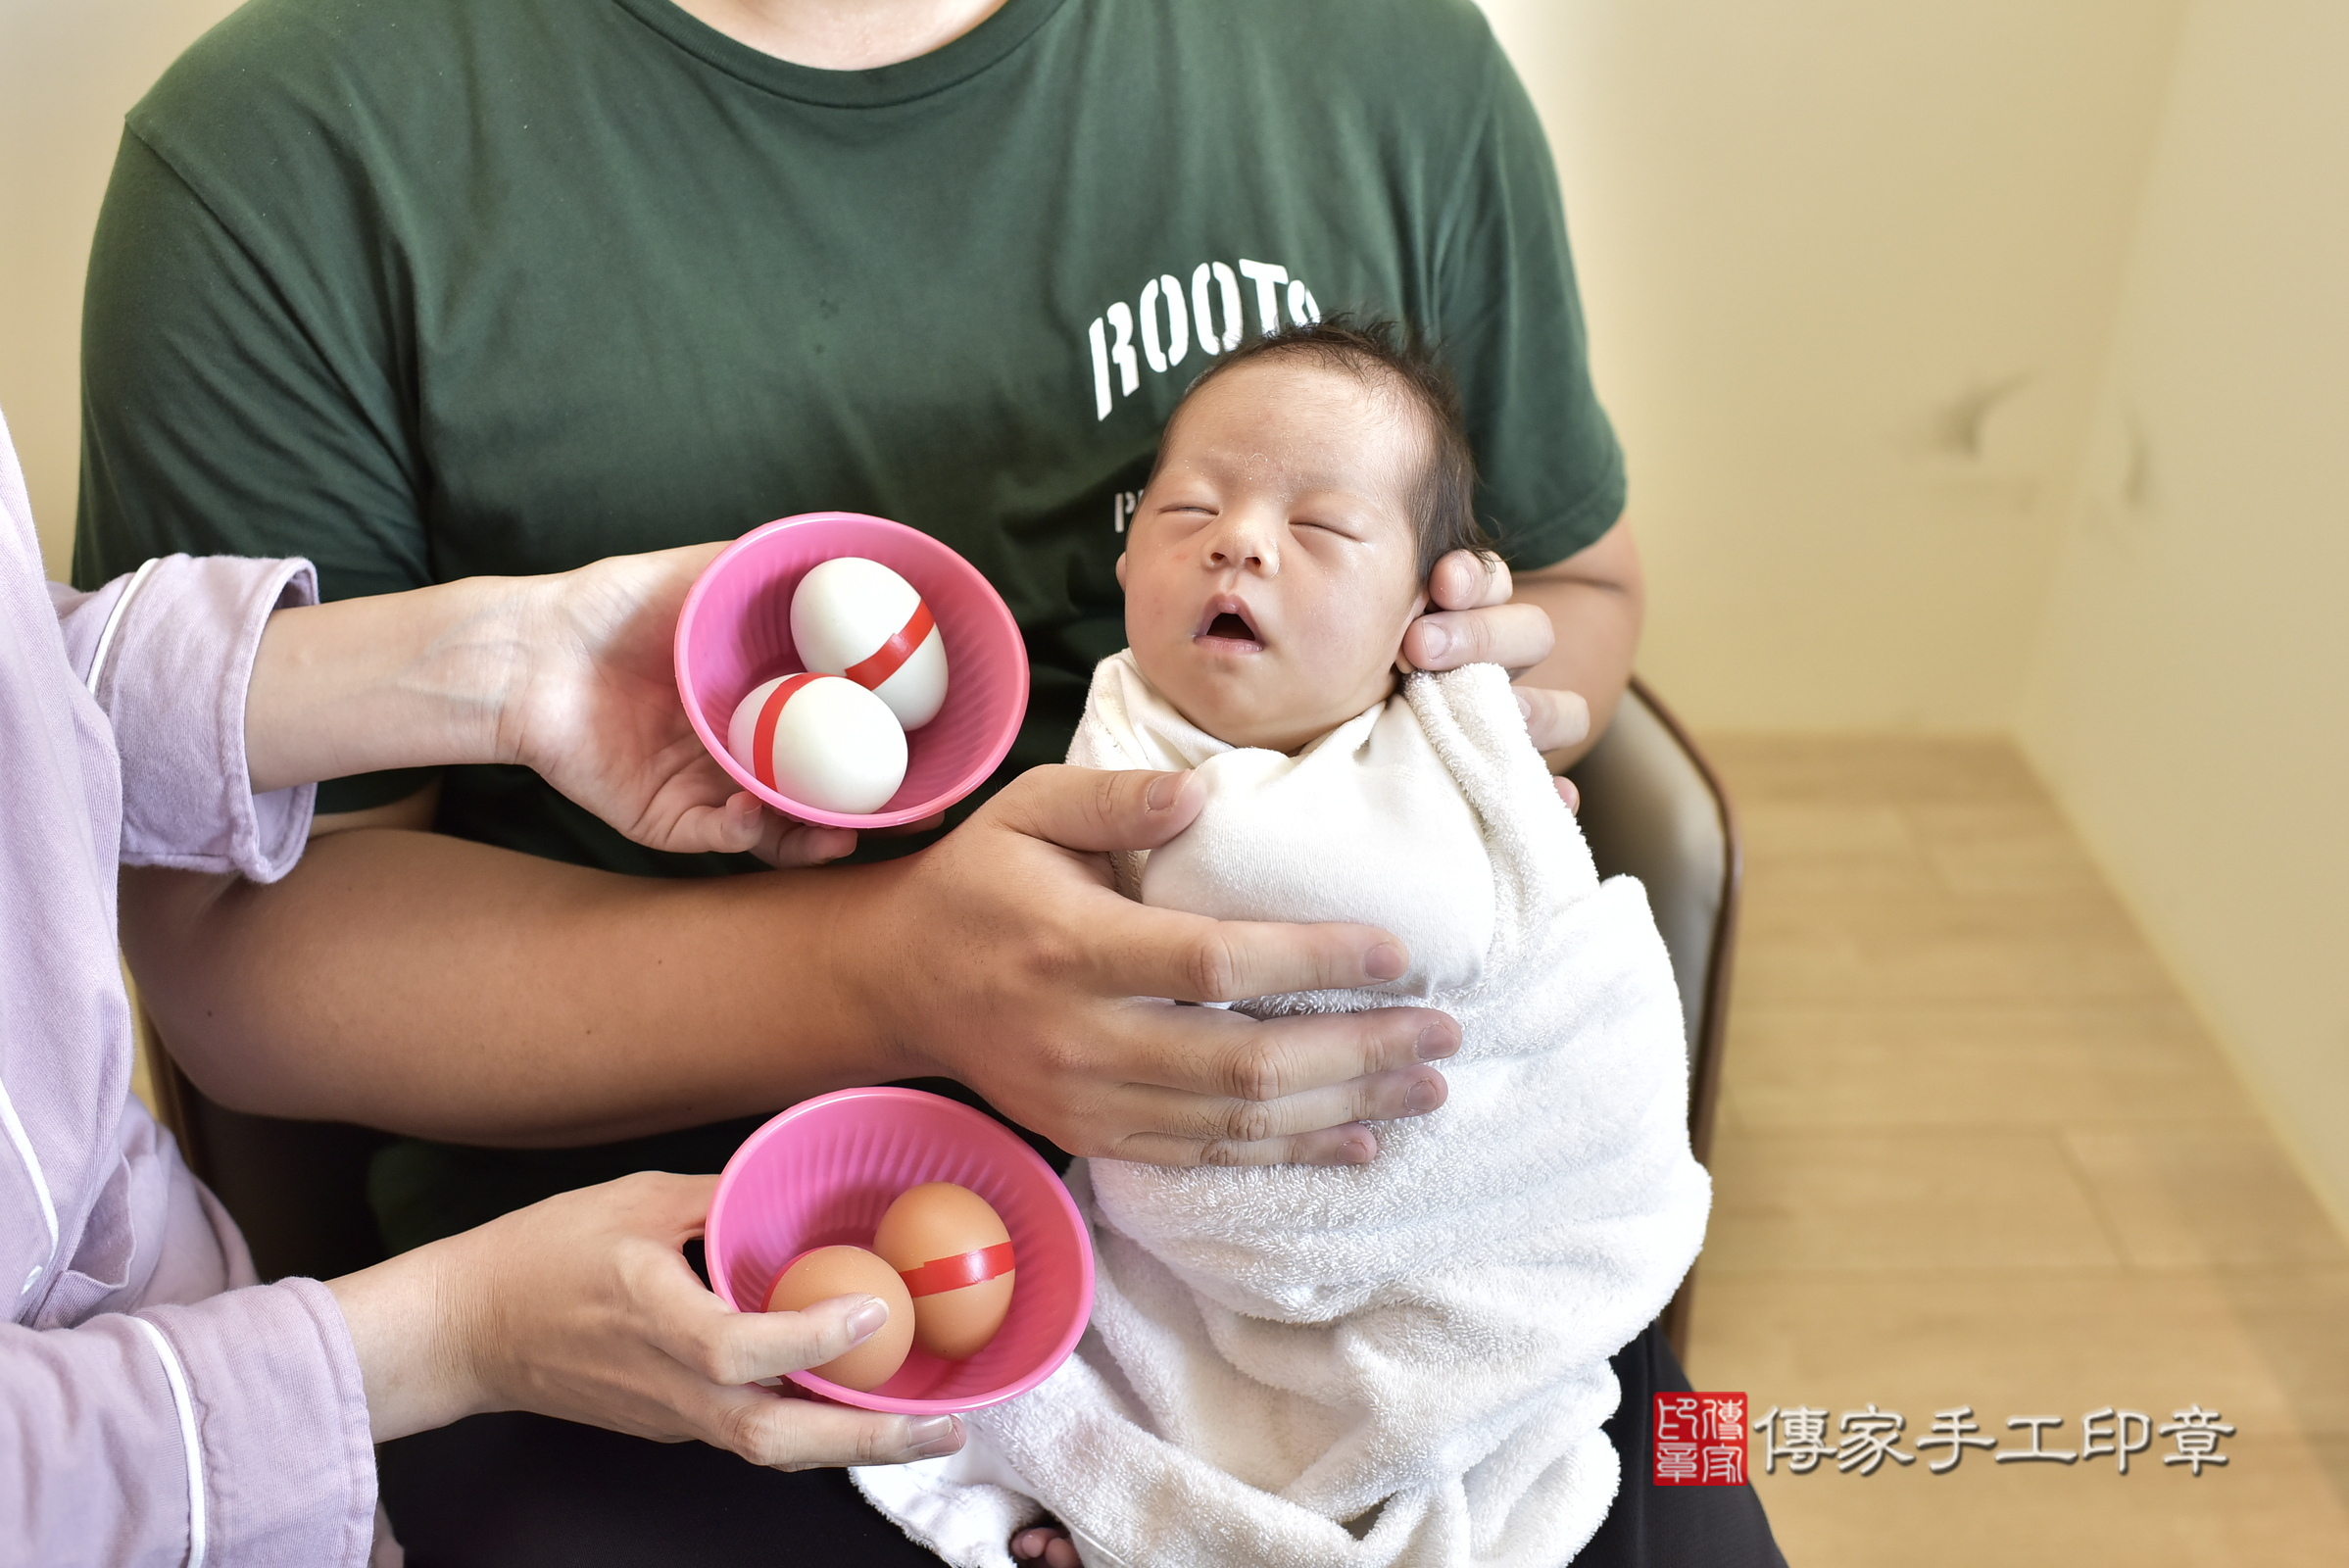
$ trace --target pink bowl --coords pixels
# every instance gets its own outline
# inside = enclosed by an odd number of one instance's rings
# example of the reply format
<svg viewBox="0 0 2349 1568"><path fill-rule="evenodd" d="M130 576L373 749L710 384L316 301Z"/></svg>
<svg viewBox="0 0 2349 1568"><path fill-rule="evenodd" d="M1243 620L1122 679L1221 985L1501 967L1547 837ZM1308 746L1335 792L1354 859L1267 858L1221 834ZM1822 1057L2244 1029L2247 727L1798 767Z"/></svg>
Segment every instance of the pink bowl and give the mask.
<svg viewBox="0 0 2349 1568"><path fill-rule="evenodd" d="M713 1199L704 1242L714 1292L735 1310L759 1310L776 1276L791 1259L815 1247L843 1244L868 1248L886 1207L905 1189L932 1180L957 1183L980 1195L996 1209L1009 1231L1017 1272L1008 1316L993 1342L967 1361L946 1361L916 1347L899 1372L873 1392L857 1392L802 1371L791 1380L825 1398L879 1411L920 1414L963 1412L1000 1402L1035 1387L1065 1361L1087 1325L1094 1292L1094 1257L1085 1225L1068 1192L1050 1166L1013 1133L976 1109L918 1090L877 1087L842 1091L812 1099L776 1115L746 1141L729 1160Z"/></svg>
<svg viewBox="0 0 2349 1568"><path fill-rule="evenodd" d="M739 784L778 810L807 822L860 829L902 825L933 815L968 795L989 777L1008 752L1025 712L1030 679L1023 639L1007 608L982 574L953 550L920 531L879 517L844 513L816 513L782 518L751 530L711 563L688 594L674 636L675 674L683 705L702 743ZM879 812L842 814L802 804L759 782L728 751L725 740L734 709L755 685L805 668L791 640L788 609L799 580L814 564L843 556L865 556L901 573L928 604L944 638L950 684L943 709L930 723L908 734L908 765L903 785Z"/></svg>

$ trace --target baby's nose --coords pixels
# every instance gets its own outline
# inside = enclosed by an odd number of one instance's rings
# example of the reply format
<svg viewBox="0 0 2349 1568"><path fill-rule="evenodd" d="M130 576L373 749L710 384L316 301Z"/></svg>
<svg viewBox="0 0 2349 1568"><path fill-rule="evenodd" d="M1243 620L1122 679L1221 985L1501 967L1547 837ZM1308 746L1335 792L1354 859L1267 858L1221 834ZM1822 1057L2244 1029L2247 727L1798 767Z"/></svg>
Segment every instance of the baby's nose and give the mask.
<svg viewBox="0 0 2349 1568"><path fill-rule="evenodd" d="M1264 529L1238 521L1210 543L1209 550L1210 565L1219 569L1236 567L1254 570L1278 570L1278 549Z"/></svg>

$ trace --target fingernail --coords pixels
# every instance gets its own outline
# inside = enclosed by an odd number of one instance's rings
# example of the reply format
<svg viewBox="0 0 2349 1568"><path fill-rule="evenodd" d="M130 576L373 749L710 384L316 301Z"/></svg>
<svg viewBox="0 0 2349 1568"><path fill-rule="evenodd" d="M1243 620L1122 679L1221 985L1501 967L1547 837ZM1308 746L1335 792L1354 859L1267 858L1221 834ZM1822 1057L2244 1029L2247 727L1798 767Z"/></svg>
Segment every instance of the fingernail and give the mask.
<svg viewBox="0 0 2349 1568"><path fill-rule="evenodd" d="M1165 810L1175 804L1190 773L1186 772L1163 773L1151 782L1146 794L1146 803L1150 810Z"/></svg>
<svg viewBox="0 0 2349 1568"><path fill-rule="evenodd" d="M1533 715L1533 706L1529 698L1524 694L1513 689L1512 694L1519 711L1522 718L1530 720Z"/></svg>
<svg viewBox="0 0 2349 1568"><path fill-rule="evenodd" d="M861 1342L884 1326L889 1318L889 1307L877 1298L865 1297L861 1303L851 1310L846 1320L853 1337L853 1343Z"/></svg>
<svg viewBox="0 0 2349 1568"><path fill-rule="evenodd" d="M1372 1162L1380 1152L1377 1135L1365 1126L1356 1126L1345 1146L1344 1152L1346 1162L1359 1164Z"/></svg>
<svg viewBox="0 0 2349 1568"><path fill-rule="evenodd" d="M1386 981L1399 978L1407 969L1407 960L1403 953L1392 943L1382 943L1367 952L1364 960L1365 973L1373 980Z"/></svg>
<svg viewBox="0 0 2349 1568"><path fill-rule="evenodd" d="M959 1420L953 1416L937 1416L911 1423L907 1433L909 1444L907 1451L915 1457L930 1457L957 1451L962 1446L963 1439Z"/></svg>
<svg viewBox="0 0 2349 1568"><path fill-rule="evenodd" d="M1449 631L1443 627L1423 620L1421 624L1421 661L1425 662L1441 659L1451 649L1453 639Z"/></svg>
<svg viewBox="0 0 2349 1568"><path fill-rule="evenodd" d="M1405 1102L1407 1113L1413 1115L1424 1114L1436 1108L1442 1103L1444 1097L1442 1086L1439 1082L1423 1079L1414 1083L1407 1093Z"/></svg>
<svg viewBox="0 0 2349 1568"><path fill-rule="evenodd" d="M1432 1025L1421 1032L1415 1046L1417 1059L1424 1062L1449 1057L1459 1050L1459 1039L1448 1030Z"/></svg>

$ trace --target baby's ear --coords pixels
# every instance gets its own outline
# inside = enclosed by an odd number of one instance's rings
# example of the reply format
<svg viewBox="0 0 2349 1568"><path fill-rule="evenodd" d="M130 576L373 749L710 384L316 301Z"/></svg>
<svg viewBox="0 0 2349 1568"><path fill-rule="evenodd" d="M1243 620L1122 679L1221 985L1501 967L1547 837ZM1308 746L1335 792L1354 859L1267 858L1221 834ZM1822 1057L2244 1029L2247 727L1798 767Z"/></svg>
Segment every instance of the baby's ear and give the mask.
<svg viewBox="0 0 2349 1568"><path fill-rule="evenodd" d="M1415 598L1405 618L1403 630L1406 636L1411 625L1427 612L1432 597L1424 587ZM1414 672L1416 668L1402 651L1401 639L1399 639L1394 666L1396 673L1406 675Z"/></svg>
<svg viewBox="0 0 2349 1568"><path fill-rule="evenodd" d="M1121 590L1125 590L1127 577L1127 556L1122 551L1116 560L1114 567L1116 580ZM1426 602L1423 594L1422 603Z"/></svg>

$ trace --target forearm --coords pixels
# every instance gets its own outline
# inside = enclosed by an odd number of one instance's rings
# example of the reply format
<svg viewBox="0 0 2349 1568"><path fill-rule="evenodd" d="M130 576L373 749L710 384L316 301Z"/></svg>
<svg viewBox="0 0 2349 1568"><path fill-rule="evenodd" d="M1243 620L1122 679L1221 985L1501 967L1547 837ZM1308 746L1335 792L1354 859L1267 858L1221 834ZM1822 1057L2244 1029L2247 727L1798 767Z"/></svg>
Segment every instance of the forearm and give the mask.
<svg viewBox="0 0 2349 1568"><path fill-rule="evenodd" d="M291 1117L355 1120L416 1136L520 1147L575 1146L767 1110L828 1089L903 1075L862 1009L846 997L823 939L845 925L844 902L876 870L764 875L672 882L614 875L428 833L366 830L321 837L291 875L271 886L153 869L126 873L122 903L123 943L164 1040L205 1093L237 1109Z"/></svg>
<svg viewBox="0 0 2349 1568"><path fill-rule="evenodd" d="M471 1298L480 1294L462 1264L475 1238L470 1233L412 1250L363 1271L326 1282L344 1316L363 1378L372 1441L379 1444L442 1426L488 1407L467 1354L467 1328L484 1313Z"/></svg>
<svg viewBox="0 0 2349 1568"><path fill-rule="evenodd" d="M477 578L408 592L279 611L270 617L256 659L245 710L248 765L254 791L406 766L500 760L501 717L527 675L530 652L523 637L524 604L538 579Z"/></svg>
<svg viewBox="0 0 2349 1568"><path fill-rule="evenodd" d="M1553 771L1562 771L1587 752L1606 730L1630 678L1643 619L1644 584L1639 560L1627 523L1619 520L1605 536L1575 556L1546 568L1516 575L1514 600L1539 605L1549 616L1555 640L1550 657L1519 676L1519 685L1580 694L1590 707L1590 725L1586 737L1578 744L1543 754Z"/></svg>

